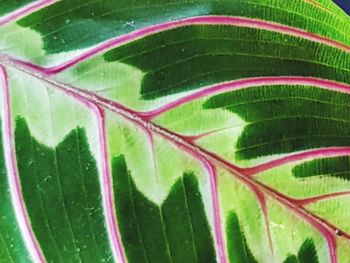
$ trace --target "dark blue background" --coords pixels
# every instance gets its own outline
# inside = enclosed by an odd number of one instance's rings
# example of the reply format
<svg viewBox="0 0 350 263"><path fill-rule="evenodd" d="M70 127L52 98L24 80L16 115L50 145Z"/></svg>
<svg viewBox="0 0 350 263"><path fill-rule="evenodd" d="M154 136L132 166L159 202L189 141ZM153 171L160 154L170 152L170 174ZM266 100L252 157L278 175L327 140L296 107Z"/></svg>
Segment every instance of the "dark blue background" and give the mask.
<svg viewBox="0 0 350 263"><path fill-rule="evenodd" d="M349 14L350 14L350 0L334 0L335 4L336 3L341 7Z"/></svg>

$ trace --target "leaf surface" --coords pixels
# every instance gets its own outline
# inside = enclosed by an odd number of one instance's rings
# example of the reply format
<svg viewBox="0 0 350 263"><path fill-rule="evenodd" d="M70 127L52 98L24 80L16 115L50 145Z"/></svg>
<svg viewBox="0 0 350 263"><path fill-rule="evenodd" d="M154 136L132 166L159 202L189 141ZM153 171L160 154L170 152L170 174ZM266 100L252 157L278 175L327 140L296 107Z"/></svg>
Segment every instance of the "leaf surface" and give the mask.
<svg viewBox="0 0 350 263"><path fill-rule="evenodd" d="M7 262L109 262L128 263L178 262L263 263L272 262L301 263L350 262L350 233L348 205L350 201L349 136L350 50L350 18L329 0L270 1L266 0L117 1L46 0L42 1L1 1L0 6L0 95L1 105L0 200L0 256Z"/></svg>

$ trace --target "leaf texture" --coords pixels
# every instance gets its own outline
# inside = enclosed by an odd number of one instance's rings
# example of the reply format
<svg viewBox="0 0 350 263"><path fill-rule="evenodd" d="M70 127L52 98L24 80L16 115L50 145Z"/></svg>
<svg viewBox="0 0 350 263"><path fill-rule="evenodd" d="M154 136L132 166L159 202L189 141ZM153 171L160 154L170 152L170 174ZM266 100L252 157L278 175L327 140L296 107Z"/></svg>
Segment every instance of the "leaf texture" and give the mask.
<svg viewBox="0 0 350 263"><path fill-rule="evenodd" d="M350 18L330 0L299 0L291 1L269 0L155 0L149 1L39 0L35 1L0 1L0 108L1 130L0 169L0 262L90 262L145 263L167 262L202 263L327 263L350 262L349 188L350 122Z"/></svg>

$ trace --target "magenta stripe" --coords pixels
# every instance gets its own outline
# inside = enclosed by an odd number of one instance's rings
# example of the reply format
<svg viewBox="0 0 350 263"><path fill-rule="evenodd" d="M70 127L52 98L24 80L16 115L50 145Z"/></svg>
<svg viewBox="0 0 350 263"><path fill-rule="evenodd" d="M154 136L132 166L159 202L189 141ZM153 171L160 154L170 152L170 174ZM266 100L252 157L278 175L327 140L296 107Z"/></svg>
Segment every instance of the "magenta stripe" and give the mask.
<svg viewBox="0 0 350 263"><path fill-rule="evenodd" d="M329 157L344 156L350 156L350 147L331 147L325 148L314 149L298 153L295 153L285 157L268 162L255 166L246 168L242 168L242 172L248 176L254 176L260 173L271 169L276 168L288 163L300 161L308 159L321 158Z"/></svg>
<svg viewBox="0 0 350 263"><path fill-rule="evenodd" d="M301 206L309 205L315 203L322 201L331 199L339 197L344 196L350 195L350 191L345 191L341 192L338 192L326 194L316 196L300 199L293 199L293 202Z"/></svg>
<svg viewBox="0 0 350 263"><path fill-rule="evenodd" d="M0 17L0 26L8 23L17 21L21 18L31 14L43 8L56 2L58 1L56 0L44 0L40 1L36 1L21 8L13 12L8 14L3 17Z"/></svg>
<svg viewBox="0 0 350 263"><path fill-rule="evenodd" d="M214 218L214 224L215 238L218 256L220 260L221 263L228 263L226 252L226 248L224 238L222 234L223 229L222 226L222 222L220 214L220 212L219 197L217 193L217 175L215 169L207 160L202 158L203 160L202 162L207 171L209 175L211 193L212 197L212 202Z"/></svg>
<svg viewBox="0 0 350 263"><path fill-rule="evenodd" d="M184 135L184 136L187 140L192 142L194 143L199 140L205 138L214 134L217 133L231 129L233 129L234 126L230 127L225 127L217 129L212 130L198 134L194 135Z"/></svg>
<svg viewBox="0 0 350 263"><path fill-rule="evenodd" d="M105 115L103 110L93 104L92 106L88 107L95 112L98 123L99 131L99 138L101 143L102 163L102 176L101 189L103 201L103 205L105 213L107 227L113 255L116 262L121 263L127 263L121 240L115 212L114 199L113 188L109 163L108 153L106 140L105 119Z"/></svg>
<svg viewBox="0 0 350 263"><path fill-rule="evenodd" d="M156 109L146 112L140 113L140 115L144 117L148 120L150 120L159 116L164 113L180 106L180 105L188 103L194 100L225 92L234 90L247 88L255 86L278 85L300 85L313 86L326 89L340 92L350 94L350 84L342 83L334 81L311 77L307 77L293 76L289 77L279 76L275 77L271 76L272 77L259 77L242 79L221 83L204 88L194 92L188 95L178 99L170 102Z"/></svg>
<svg viewBox="0 0 350 263"><path fill-rule="evenodd" d="M31 225L29 217L27 213L25 203L23 198L19 176L17 169L16 155L15 154L13 131L11 115L10 102L9 87L7 74L3 66L0 65L0 82L2 90L2 94L3 128L3 135L5 161L8 172L8 179L12 202L19 228L28 250L34 262L38 262L42 263L46 262L45 258L37 241Z"/></svg>
<svg viewBox="0 0 350 263"><path fill-rule="evenodd" d="M118 37L103 42L70 60L58 65L50 67L43 67L32 64L28 62L22 62L29 66L44 73L51 74L58 73L103 51L120 46L144 37L164 31L180 27L192 25L227 25L243 27L260 29L291 35L341 49L347 52L350 52L350 46L330 39L329 38L312 33L296 28L280 24L257 19L241 17L227 16L202 16L198 17L192 17L180 20L167 22L146 27Z"/></svg>
<svg viewBox="0 0 350 263"><path fill-rule="evenodd" d="M264 196L262 192L258 190L256 186L251 185L250 187L256 196L259 202L260 206L262 210L262 213L266 229L267 235L268 235L269 247L272 255L274 255L274 250L271 232L270 227L269 219L268 217L268 213L265 196Z"/></svg>

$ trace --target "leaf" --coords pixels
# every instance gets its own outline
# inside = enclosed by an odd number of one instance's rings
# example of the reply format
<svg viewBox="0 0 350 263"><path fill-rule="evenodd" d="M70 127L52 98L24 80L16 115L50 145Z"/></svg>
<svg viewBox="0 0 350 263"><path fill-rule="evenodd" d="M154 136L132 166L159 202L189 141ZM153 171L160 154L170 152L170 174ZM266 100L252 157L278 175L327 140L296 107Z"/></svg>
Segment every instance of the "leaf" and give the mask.
<svg viewBox="0 0 350 263"><path fill-rule="evenodd" d="M74 261L100 261L111 256L102 210L97 167L88 149L87 140L84 130L78 128L71 131L61 143L54 149L42 145L33 138L30 133L24 119L17 119L15 135L18 170L21 180L23 195L34 232L44 251L48 251L46 255L48 261L64 260L64 258L70 258Z"/></svg>
<svg viewBox="0 0 350 263"><path fill-rule="evenodd" d="M245 238L244 233L242 233L238 218L236 213L232 212L231 213L228 218L227 233L228 247L228 251L230 262L254 263L257 262L251 252L248 246Z"/></svg>
<svg viewBox="0 0 350 263"><path fill-rule="evenodd" d="M317 256L317 254L315 246L312 240L310 239L306 239L303 243L300 248L297 257L296 255L292 255L288 256L284 263L300 262L311 262L315 263L319 262Z"/></svg>
<svg viewBox="0 0 350 263"><path fill-rule="evenodd" d="M350 196L349 165L350 21L348 16L330 0L306 0L284 1L259 0L123 1L42 0L36 1L1 1L0 6L0 92L1 144L0 159L0 255L4 262L110 262L127 263L179 262L238 263L293 262L332 263L349 262L350 236L349 214Z"/></svg>
<svg viewBox="0 0 350 263"><path fill-rule="evenodd" d="M149 200L139 192L127 171L125 160L123 156L119 156L112 161L113 173L116 177L115 198L117 205L117 215L120 226L121 236L125 244L129 244L125 248L127 254L131 261L138 262L147 262L151 260L158 262L201 262L206 261L211 262L215 262L215 255L213 243L201 198L197 180L194 174L186 173L172 187L169 194L160 207Z"/></svg>
<svg viewBox="0 0 350 263"><path fill-rule="evenodd" d="M20 232L16 223L15 212L12 206L9 186L7 180L5 163L3 150L2 149L0 155L1 179L1 189L0 187L1 201L2 199L1 206L0 237L1 243L0 252L3 259L10 262L12 259L16 259L22 262L30 262L29 256L25 248ZM3 143L1 142L2 148L3 149Z"/></svg>

